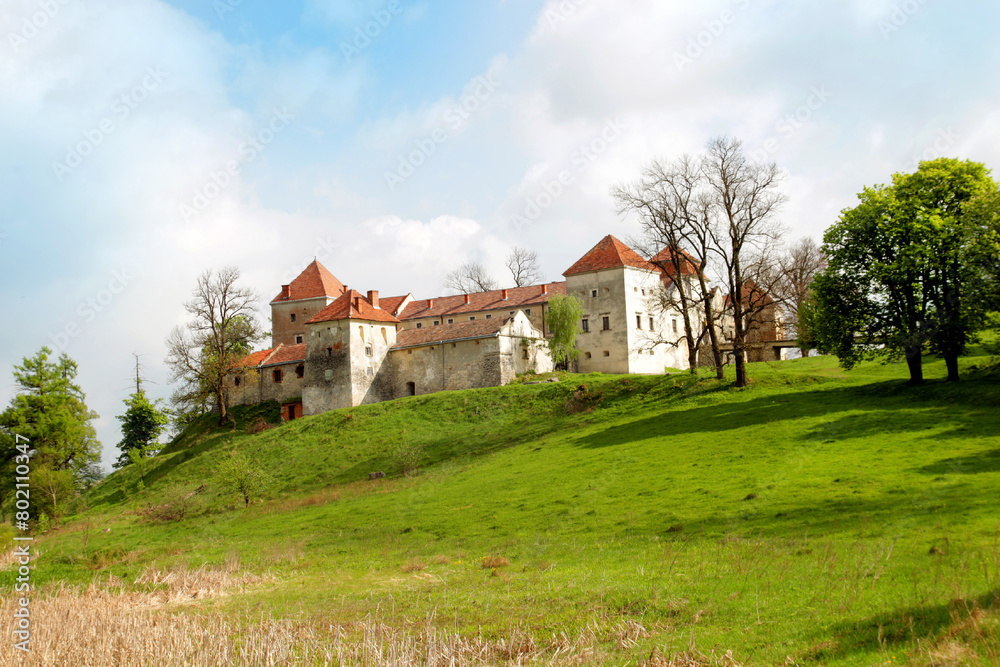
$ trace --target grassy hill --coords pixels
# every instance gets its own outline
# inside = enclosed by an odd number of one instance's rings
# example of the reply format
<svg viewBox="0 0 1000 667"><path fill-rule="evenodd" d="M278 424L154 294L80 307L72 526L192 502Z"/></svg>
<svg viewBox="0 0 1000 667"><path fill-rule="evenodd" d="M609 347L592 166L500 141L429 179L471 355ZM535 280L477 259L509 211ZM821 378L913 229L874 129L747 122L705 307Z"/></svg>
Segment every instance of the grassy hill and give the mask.
<svg viewBox="0 0 1000 667"><path fill-rule="evenodd" d="M751 365L752 387L739 391L707 377L562 376L561 381L437 394L330 412L251 434L251 424L278 419L274 404L239 410L237 427L215 428L209 417L194 423L152 462L141 480L133 468L117 472L86 495L65 525L40 538L35 582L85 583L106 578L149 590L149 572L233 565L264 577L259 585L182 608L185 615L212 614L233 621L236 635L262 615L304 623L324 637L365 617L401 634L438 631L472 642L492 640L500 655L559 661L560 651L584 664L922 665L1000 664L1000 377L975 356L966 360L964 382L905 386L905 365L866 365L844 374L830 357ZM213 473L233 450L246 455L268 474L267 491L249 506L219 488ZM928 360L926 377L944 377L943 362ZM367 480L374 471L385 471L386 479Z"/></svg>

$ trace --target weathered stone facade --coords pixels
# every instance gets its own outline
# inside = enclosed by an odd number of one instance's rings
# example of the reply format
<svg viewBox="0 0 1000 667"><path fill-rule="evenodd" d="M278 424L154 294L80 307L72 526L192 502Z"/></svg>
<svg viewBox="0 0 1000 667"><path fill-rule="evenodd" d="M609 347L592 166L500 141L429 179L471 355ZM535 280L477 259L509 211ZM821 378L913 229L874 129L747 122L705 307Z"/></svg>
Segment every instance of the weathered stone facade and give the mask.
<svg viewBox="0 0 1000 667"><path fill-rule="evenodd" d="M266 400L281 401L287 417L441 391L505 385L519 373L552 371L553 365L547 348L545 315L550 297L557 294L578 298L585 307L576 342L582 353L574 369L583 372L658 374L669 368L686 369L688 361L681 313L662 306L661 293L676 280L693 281L687 267L674 277L660 264L651 264L612 236L607 236L564 273L567 281L420 300L410 295L381 298L376 290L365 294L349 289L316 261L272 300L272 349L250 355L234 375L229 394L232 403L253 403ZM763 338L778 338L778 328L760 332ZM691 320L702 322L699 306L692 306Z"/></svg>

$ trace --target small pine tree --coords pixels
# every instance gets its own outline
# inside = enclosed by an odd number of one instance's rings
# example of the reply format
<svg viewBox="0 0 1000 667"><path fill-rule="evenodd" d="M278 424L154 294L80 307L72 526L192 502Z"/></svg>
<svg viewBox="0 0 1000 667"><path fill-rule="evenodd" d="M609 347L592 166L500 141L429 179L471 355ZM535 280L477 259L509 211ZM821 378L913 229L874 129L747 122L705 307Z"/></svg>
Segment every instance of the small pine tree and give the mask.
<svg viewBox="0 0 1000 667"><path fill-rule="evenodd" d="M580 321L585 311L582 302L574 296L554 295L549 302L549 307L546 316L546 323L549 331L552 335L548 342L549 347L553 361L556 365L566 365L580 356L580 350L576 346L576 337Z"/></svg>
<svg viewBox="0 0 1000 667"><path fill-rule="evenodd" d="M165 429L169 419L168 412L160 407L161 400L149 401L143 390L139 389L123 401L128 408L125 414L117 417L122 424L123 437L118 446L122 453L114 465L116 469L130 465L136 457L143 458L154 455L158 449L158 439Z"/></svg>

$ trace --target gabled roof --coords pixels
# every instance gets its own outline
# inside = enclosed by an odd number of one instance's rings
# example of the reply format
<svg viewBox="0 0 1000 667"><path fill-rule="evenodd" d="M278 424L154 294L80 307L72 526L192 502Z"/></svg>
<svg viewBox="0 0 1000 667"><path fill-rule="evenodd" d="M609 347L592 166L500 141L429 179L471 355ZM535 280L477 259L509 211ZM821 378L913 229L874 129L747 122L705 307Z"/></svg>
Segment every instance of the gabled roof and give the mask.
<svg viewBox="0 0 1000 667"><path fill-rule="evenodd" d="M651 259L649 262L667 276L671 276L676 275L676 269L669 248L664 248ZM680 257L680 274L686 276L698 276L697 264L692 256L683 250L678 250L677 253Z"/></svg>
<svg viewBox="0 0 1000 667"><path fill-rule="evenodd" d="M486 319L456 323L456 324L426 327L419 329L398 330L394 349L419 346L461 340L495 337L503 326L513 318L508 317Z"/></svg>
<svg viewBox="0 0 1000 667"><path fill-rule="evenodd" d="M288 290L283 289L270 303L327 297L336 298L344 292L345 286L319 262L314 260L287 286Z"/></svg>
<svg viewBox="0 0 1000 667"><path fill-rule="evenodd" d="M305 361L306 355L306 351L307 345L304 343L293 345L281 345L275 350L273 355L265 360L267 361L261 365L267 366Z"/></svg>
<svg viewBox="0 0 1000 667"><path fill-rule="evenodd" d="M566 282L553 282L542 285L519 287L468 294L440 297L429 299L414 300L407 304L399 315L399 319L404 320L452 315L464 313L506 309L515 310L527 306L547 303L553 294L566 295Z"/></svg>
<svg viewBox="0 0 1000 667"><path fill-rule="evenodd" d="M656 267L649 263L633 250L612 235L605 237L572 266L562 274L568 276L626 266L656 271Z"/></svg>
<svg viewBox="0 0 1000 667"><path fill-rule="evenodd" d="M241 359L236 365L238 367L250 368L259 366L269 358L278 348L270 349L254 352Z"/></svg>
<svg viewBox="0 0 1000 667"><path fill-rule="evenodd" d="M398 323L398 319L382 308L375 308L365 296L355 290L349 290L306 322L308 324L349 319Z"/></svg>
<svg viewBox="0 0 1000 667"><path fill-rule="evenodd" d="M380 297L380 308L391 314L398 315L398 310L401 304L402 304L409 298L413 299L411 293L403 296L385 297Z"/></svg>

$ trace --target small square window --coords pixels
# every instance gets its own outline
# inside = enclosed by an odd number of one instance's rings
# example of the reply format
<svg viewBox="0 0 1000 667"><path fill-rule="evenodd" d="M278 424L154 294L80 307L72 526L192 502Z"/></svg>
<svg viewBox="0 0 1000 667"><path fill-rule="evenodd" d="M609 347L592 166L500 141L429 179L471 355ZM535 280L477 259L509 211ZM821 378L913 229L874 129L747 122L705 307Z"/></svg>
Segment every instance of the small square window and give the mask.
<svg viewBox="0 0 1000 667"><path fill-rule="evenodd" d="M454 324L454 319L450 318L447 321L448 324Z"/></svg>
<svg viewBox="0 0 1000 667"><path fill-rule="evenodd" d="M283 374L280 369L272 370L272 378L274 383L281 383Z"/></svg>
<svg viewBox="0 0 1000 667"><path fill-rule="evenodd" d="M603 330L610 330L610 320L609 316L603 316L602 319L602 326Z"/></svg>
<svg viewBox="0 0 1000 667"><path fill-rule="evenodd" d="M596 289L592 290L591 291L591 296L593 297L597 297L598 295L598 290Z"/></svg>
<svg viewBox="0 0 1000 667"><path fill-rule="evenodd" d="M422 327L422 323L419 322L415 324L417 329L421 329Z"/></svg>
<svg viewBox="0 0 1000 667"><path fill-rule="evenodd" d="M333 378L333 370L331 369L326 369L324 373L324 377L326 381L331 381Z"/></svg>
<svg viewBox="0 0 1000 667"><path fill-rule="evenodd" d="M608 351L603 351L603 355L604 357L608 357L610 356L610 352Z"/></svg>
<svg viewBox="0 0 1000 667"><path fill-rule="evenodd" d="M473 321L477 319L476 318L475 316L470 316L469 319L469 321Z"/></svg>
<svg viewBox="0 0 1000 667"><path fill-rule="evenodd" d="M585 354L585 358L587 359L591 359L592 358L592 354L590 352L586 352Z"/></svg>
<svg viewBox="0 0 1000 667"><path fill-rule="evenodd" d="M234 385L238 388L241 384L241 378L239 377L235 377L234 381Z"/></svg>
<svg viewBox="0 0 1000 667"><path fill-rule="evenodd" d="M529 352L527 348L526 348L524 349L523 350L523 355L522 353L523 359L529 359Z"/></svg>
<svg viewBox="0 0 1000 667"><path fill-rule="evenodd" d="M296 314L292 313L290 316L290 320L292 323L296 322L297 317Z"/></svg>
<svg viewBox="0 0 1000 667"><path fill-rule="evenodd" d="M529 316L531 315L531 309L527 309L525 312L526 315Z"/></svg>
<svg viewBox="0 0 1000 667"><path fill-rule="evenodd" d="M304 365L301 364L296 367L296 375L299 379L304 377Z"/></svg>
<svg viewBox="0 0 1000 667"><path fill-rule="evenodd" d="M486 316L485 314L485 319L491 319L492 315L491 314L487 314Z"/></svg>
<svg viewBox="0 0 1000 667"><path fill-rule="evenodd" d="M371 357L373 356L373 348L370 344L365 347L365 352L366 356Z"/></svg>
<svg viewBox="0 0 1000 667"><path fill-rule="evenodd" d="M589 332L589 320L587 319L582 319L582 331L585 333Z"/></svg>
<svg viewBox="0 0 1000 667"><path fill-rule="evenodd" d="M299 335L298 334L295 338L295 340L296 344L300 344L303 343L303 336Z"/></svg>
<svg viewBox="0 0 1000 667"><path fill-rule="evenodd" d="M433 320L433 326L438 326L440 325L440 321L439 320L435 320L434 322Z"/></svg>

